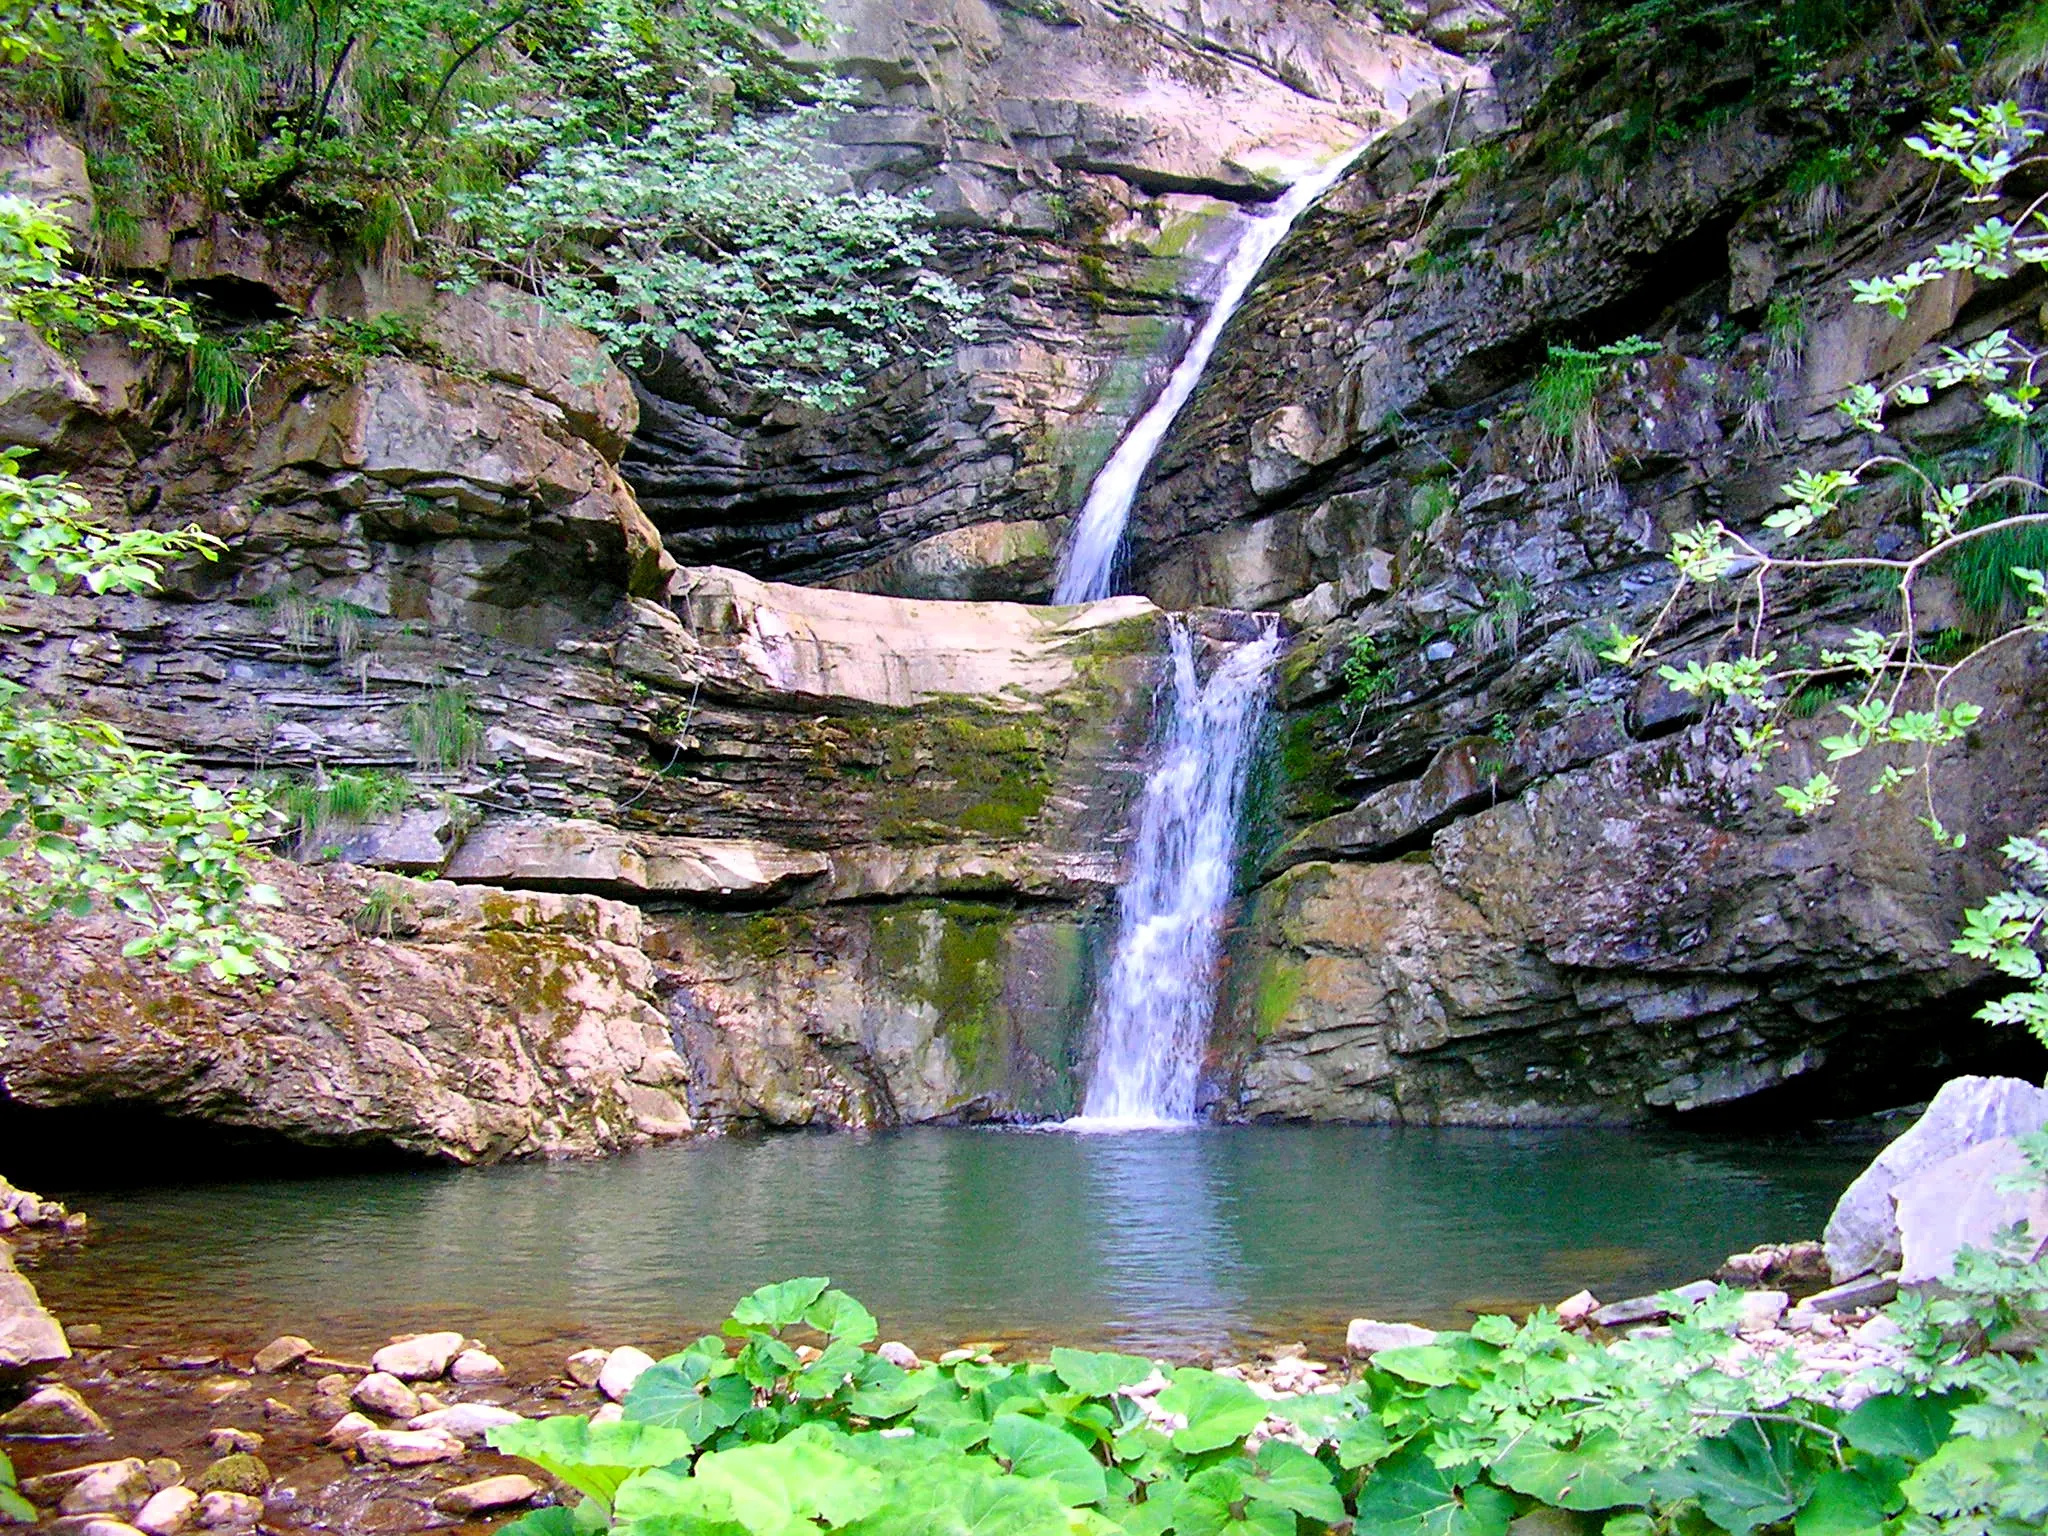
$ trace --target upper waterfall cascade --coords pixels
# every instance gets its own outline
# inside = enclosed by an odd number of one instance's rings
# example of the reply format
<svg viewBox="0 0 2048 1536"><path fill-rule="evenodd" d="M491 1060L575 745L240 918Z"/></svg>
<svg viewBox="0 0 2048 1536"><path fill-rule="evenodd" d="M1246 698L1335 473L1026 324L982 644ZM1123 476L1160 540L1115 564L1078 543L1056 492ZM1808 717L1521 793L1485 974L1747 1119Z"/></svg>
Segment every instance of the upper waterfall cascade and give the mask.
<svg viewBox="0 0 2048 1536"><path fill-rule="evenodd" d="M1110 1129L1185 1124L1194 1118L1198 1077L1211 1019L1224 916L1232 894L1244 791L1283 640L1276 623L1224 653L1204 680L1197 670L1197 639L1184 618L1170 619L1173 698L1157 763L1143 790L1131 868L1119 891L1118 926L1111 963L1096 1001L1097 1057L1079 1120L1066 1122L1077 1129Z"/></svg>
<svg viewBox="0 0 2048 1536"><path fill-rule="evenodd" d="M1176 365L1162 393L1120 443L1092 484L1057 572L1054 602L1064 604L1092 601L1112 595L1129 512L1146 471L1176 417L1192 395L1230 319L1249 292L1262 268L1296 221L1330 189L1367 146L1363 142L1292 184L1267 214L1242 222L1214 301L1198 333Z"/></svg>

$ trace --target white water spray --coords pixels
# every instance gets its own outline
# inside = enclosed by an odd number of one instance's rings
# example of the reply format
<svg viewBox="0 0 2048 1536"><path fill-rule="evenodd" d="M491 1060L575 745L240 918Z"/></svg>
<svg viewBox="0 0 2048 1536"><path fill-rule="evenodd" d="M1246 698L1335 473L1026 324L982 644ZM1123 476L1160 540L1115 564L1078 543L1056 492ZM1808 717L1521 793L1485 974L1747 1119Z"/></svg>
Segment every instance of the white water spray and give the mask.
<svg viewBox="0 0 2048 1536"><path fill-rule="evenodd" d="M1175 418L1191 396L1232 314L1242 303L1262 267L1299 217L1327 191L1367 146L1362 143L1291 185L1266 215L1242 222L1214 302L1201 328L1174 369L1161 395L1136 423L1095 478L1060 563L1053 601L1060 604L1091 601L1110 596L1129 512L1145 472Z"/></svg>
<svg viewBox="0 0 2048 1536"><path fill-rule="evenodd" d="M1158 760L1143 791L1130 872L1118 892L1118 925L1111 965L1096 999L1097 1058L1080 1119L1065 1123L1075 1130L1119 1129L1188 1124L1194 1117L1197 1081L1212 1014L1224 916L1233 890L1241 803L1283 640L1275 623L1223 654L1205 681L1197 674L1195 637L1181 616L1169 619L1175 693Z"/></svg>

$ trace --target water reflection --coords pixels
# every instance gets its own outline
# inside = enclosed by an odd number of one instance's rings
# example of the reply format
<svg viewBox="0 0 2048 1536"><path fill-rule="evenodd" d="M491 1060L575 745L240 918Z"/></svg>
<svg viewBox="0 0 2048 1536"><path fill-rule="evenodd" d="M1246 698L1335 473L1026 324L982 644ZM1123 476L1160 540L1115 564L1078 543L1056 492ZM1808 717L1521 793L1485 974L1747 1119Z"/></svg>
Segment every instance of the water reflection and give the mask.
<svg viewBox="0 0 2048 1536"><path fill-rule="evenodd" d="M868 1136L795 1135L674 1147L607 1162L71 1195L96 1218L96 1236L82 1255L45 1262L36 1279L62 1315L121 1326L199 1324L253 1337L293 1329L330 1345L374 1343L398 1327L457 1326L510 1346L577 1338L672 1344L714 1327L737 1295L793 1273L827 1274L871 1304L891 1331L922 1347L971 1338L1056 1339L1179 1354L1276 1337L1333 1338L1353 1314L1457 1322L1468 1304L1552 1300L1585 1283L1607 1296L1693 1277L1736 1248L1814 1233L1863 1158L1857 1150L1592 1132L1500 1133L1323 1127L1214 1129L1079 1137L929 1129Z"/></svg>

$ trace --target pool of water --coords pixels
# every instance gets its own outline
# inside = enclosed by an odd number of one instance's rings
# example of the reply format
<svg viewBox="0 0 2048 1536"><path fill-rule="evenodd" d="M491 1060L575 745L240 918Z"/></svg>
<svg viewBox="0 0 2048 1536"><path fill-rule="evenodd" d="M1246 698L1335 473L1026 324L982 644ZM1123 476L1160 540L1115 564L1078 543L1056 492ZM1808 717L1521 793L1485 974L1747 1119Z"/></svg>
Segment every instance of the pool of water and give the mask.
<svg viewBox="0 0 2048 1536"><path fill-rule="evenodd" d="M1460 1324L1474 1308L1554 1301L1584 1285L1609 1298L1696 1278L1738 1248L1814 1234L1871 1149L1596 1131L1499 1132L1331 1127L1251 1127L1092 1135L925 1129L866 1135L787 1135L672 1146L606 1161L71 1194L95 1221L90 1243L39 1261L34 1279L61 1317L101 1323L112 1337L260 1342L284 1330L307 1334L328 1349L374 1345L393 1331L452 1326L516 1351L572 1341L672 1346L716 1326L736 1297L769 1280L822 1273L867 1302L891 1335L924 1349L972 1339L1099 1344L1186 1358L1297 1338L1331 1348L1352 1316Z"/></svg>

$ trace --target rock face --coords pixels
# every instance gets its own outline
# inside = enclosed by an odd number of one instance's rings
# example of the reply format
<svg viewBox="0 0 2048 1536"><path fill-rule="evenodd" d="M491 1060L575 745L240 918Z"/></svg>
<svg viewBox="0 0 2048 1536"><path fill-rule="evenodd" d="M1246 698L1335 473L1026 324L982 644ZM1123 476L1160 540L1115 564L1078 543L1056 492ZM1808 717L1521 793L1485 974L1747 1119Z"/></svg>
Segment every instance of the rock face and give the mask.
<svg viewBox="0 0 2048 1536"><path fill-rule="evenodd" d="M805 583L830 579L905 596L1042 598L1050 587L1052 543L1125 426L1155 390L1189 335L1213 275L1223 226L1298 174L1479 71L1424 41L1388 34L1366 9L1341 11L1313 0L1260 4L1018 4L981 0L837 0L826 8L842 29L818 59L862 84L862 104L836 131L838 160L868 185L923 191L946 232L946 262L987 295L978 339L945 370L904 369L884 378L861 408L831 418L754 401L714 380L698 359L677 358L640 379L641 430L621 466L676 557Z"/></svg>
<svg viewBox="0 0 2048 1536"><path fill-rule="evenodd" d="M1132 517L1134 584L1162 602L1277 609L1300 636L1282 675L1263 863L1236 931L1215 1050L1223 1114L1505 1124L1637 1119L1722 1105L1783 1085L1848 1095L1887 1058L1898 1073L1883 1089L1909 1099L1955 1069L1981 974L1948 953L1963 906L2003 884L1997 846L2048 819L2034 746L2048 721L2047 651L2034 641L1991 648L1955 684L1987 708L1987 730L1937 764L1941 817L1970 834L1965 855L1937 853L1904 804L1870 799L1853 773L1837 809L1804 825L1782 812L1771 787L1815 772L1835 716L1824 688L1793 713L1793 750L1755 773L1695 702L1597 656L1609 621L1641 629L1671 591L1671 535L1704 518L1755 530L1798 465L1853 463L1863 452L1832 407L1842 391L2002 324L2035 334L2041 283L1929 294L1903 325L1849 301L1848 278L1897 269L1954 232L1925 166L1907 155L1847 191L1819 225L1785 189L1788 169L1816 148L1740 52L1675 65L1581 50L1573 63L1542 32L1499 55L1494 87L1422 111L1378 142L1282 247L1155 461ZM1592 347L1634 334L1650 351L1605 369L1575 446L1531 414L1529 380L1553 342ZM1868 596L1838 588L1782 591L1770 637L1787 659L1811 657L1877 616ZM1700 89L1711 74L1728 121L1654 149L1626 141L1627 111ZM1917 548L1918 509L1890 488L1859 503L1838 536L1858 552ZM1933 580L1916 615L1924 636L1969 650L2005 624ZM1725 653L1727 617L1682 594L1657 659L1677 667ZM1900 424L1917 453L1956 451L1971 423L1933 412ZM1368 643L1366 698L1346 700L1345 666ZM1910 185L1920 214L1897 222L1895 196ZM1864 43L1894 68L1898 37Z"/></svg>

